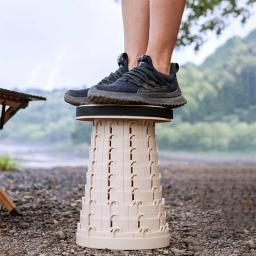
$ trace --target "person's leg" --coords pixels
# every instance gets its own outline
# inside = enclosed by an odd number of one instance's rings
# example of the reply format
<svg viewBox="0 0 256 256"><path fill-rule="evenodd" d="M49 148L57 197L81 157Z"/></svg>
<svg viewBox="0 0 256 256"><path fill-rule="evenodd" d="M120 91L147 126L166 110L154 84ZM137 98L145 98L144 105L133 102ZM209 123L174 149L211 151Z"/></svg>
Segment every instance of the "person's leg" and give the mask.
<svg viewBox="0 0 256 256"><path fill-rule="evenodd" d="M154 67L161 73L168 74L169 70L172 53L175 46L182 16L186 0L149 0L150 4L150 21L149 40L146 55L149 55L152 59Z"/></svg>
<svg viewBox="0 0 256 256"><path fill-rule="evenodd" d="M124 26L124 51L128 54L129 58L129 69L134 68L137 64L138 57L145 54L147 48L149 35L149 0L122 0L123 28Z"/></svg>
<svg viewBox="0 0 256 256"><path fill-rule="evenodd" d="M139 58L138 65L133 68L128 72L123 75L113 83L106 87L100 85L94 87L89 90L88 97L93 101L99 103L138 104L144 104L166 106L173 108L185 105L187 100L183 97L177 80L178 64L174 63L170 64L172 52L176 42L181 19L185 4L185 0L148 0L150 5L150 18L149 39L145 55ZM133 49L138 49L138 45L141 46L141 39L146 37L145 24L141 27L141 23L132 21L137 20L132 18L133 13L131 9L126 13L127 17L127 21L130 25L129 29L125 29L125 33L129 32L129 36L126 37L127 42L131 43L126 49L130 55L128 48ZM135 0L126 0L128 5L134 3ZM145 15L140 10L136 17L140 17L140 15ZM136 0L135 9L137 4L145 0ZM141 38L141 30L145 34ZM133 32L137 36L133 37ZM142 54L137 51L139 56ZM132 8L136 12L137 11Z"/></svg>
<svg viewBox="0 0 256 256"><path fill-rule="evenodd" d="M141 55L145 54L147 48L149 33L149 0L122 0L122 12L123 16L124 36L124 49L126 53L121 54L119 58L118 63L119 67L117 71L113 72L107 77L106 77L97 84L101 85L105 88L108 85L114 82L130 69L131 69L137 65L138 57ZM79 90L68 90L65 94L64 98L66 102L75 105L79 105L91 103L87 96L88 94L89 88Z"/></svg>

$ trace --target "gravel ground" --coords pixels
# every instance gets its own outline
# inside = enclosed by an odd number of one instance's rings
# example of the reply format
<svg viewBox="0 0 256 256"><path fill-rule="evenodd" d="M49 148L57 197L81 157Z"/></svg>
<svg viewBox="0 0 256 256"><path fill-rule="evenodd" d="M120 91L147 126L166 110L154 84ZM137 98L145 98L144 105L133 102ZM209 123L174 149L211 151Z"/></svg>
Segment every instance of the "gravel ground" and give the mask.
<svg viewBox="0 0 256 256"><path fill-rule="evenodd" d="M169 164L162 166L162 179L164 195L166 199L168 221L170 226L171 244L168 248L153 250L125 251L98 250L78 247L75 243L76 226L79 219L79 211L81 207L81 198L84 192L85 174L85 169L80 167L76 168L28 169L13 173L0 173L0 186L5 186L22 212L24 216L14 218L9 216L4 209L0 209L0 256L17 256L30 255L34 256L105 255L132 255L209 256L256 256L256 165L225 165Z"/></svg>

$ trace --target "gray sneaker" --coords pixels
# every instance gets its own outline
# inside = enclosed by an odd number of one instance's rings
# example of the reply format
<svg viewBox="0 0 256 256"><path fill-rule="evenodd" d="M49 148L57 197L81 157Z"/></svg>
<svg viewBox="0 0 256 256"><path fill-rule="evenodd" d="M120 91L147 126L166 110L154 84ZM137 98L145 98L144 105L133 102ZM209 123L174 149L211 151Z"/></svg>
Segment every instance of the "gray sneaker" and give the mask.
<svg viewBox="0 0 256 256"><path fill-rule="evenodd" d="M119 68L114 73L110 73L110 75L106 77L97 84L98 85L102 85L100 86L104 87L114 82L127 72L128 72L128 56L126 53L122 53L118 58L118 64ZM84 89L78 90L69 90L65 93L64 100L68 103L76 106L90 104L88 103L92 103L87 96L88 96L89 87Z"/></svg>
<svg viewBox="0 0 256 256"><path fill-rule="evenodd" d="M164 106L172 108L176 108L186 104L186 99L182 95L177 79L176 74L179 70L179 66L176 62L171 64L170 73L167 75L158 72L154 67L150 56L145 55L139 58L137 67L135 67L111 84L107 86L103 86L99 84L91 88L88 93L88 98L96 103L130 104L144 104Z"/></svg>

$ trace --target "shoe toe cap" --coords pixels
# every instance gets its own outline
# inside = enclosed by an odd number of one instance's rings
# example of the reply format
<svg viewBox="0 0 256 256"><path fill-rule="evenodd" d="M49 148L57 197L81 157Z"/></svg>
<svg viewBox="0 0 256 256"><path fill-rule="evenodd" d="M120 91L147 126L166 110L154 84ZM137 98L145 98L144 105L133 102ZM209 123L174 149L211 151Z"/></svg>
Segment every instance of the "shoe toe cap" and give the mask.
<svg viewBox="0 0 256 256"><path fill-rule="evenodd" d="M75 97L87 97L88 91L90 89L84 89L80 90L68 90L65 94L65 95Z"/></svg>

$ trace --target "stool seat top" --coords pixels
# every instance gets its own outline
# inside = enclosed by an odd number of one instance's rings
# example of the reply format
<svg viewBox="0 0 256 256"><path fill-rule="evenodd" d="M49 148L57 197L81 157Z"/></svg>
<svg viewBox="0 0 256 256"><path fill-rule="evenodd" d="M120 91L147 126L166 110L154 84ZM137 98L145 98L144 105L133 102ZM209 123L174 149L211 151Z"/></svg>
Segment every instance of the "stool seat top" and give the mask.
<svg viewBox="0 0 256 256"><path fill-rule="evenodd" d="M126 119L149 120L154 120L158 122L168 122L172 120L173 116L173 110L169 108L165 107L150 105L127 105L105 104L90 104L88 105L82 105L77 107L76 114L76 119L83 121L91 121L95 119Z"/></svg>

